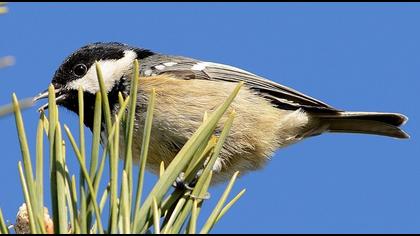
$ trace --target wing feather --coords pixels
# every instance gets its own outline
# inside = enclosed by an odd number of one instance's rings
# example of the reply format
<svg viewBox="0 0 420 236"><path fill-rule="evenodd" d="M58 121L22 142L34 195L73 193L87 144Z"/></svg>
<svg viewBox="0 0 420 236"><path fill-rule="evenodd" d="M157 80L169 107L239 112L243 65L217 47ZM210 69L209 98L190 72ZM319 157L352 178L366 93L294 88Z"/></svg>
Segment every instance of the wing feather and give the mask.
<svg viewBox="0 0 420 236"><path fill-rule="evenodd" d="M156 55L155 58L151 58L148 64L150 68L143 68L143 71L147 70L157 75L166 73L173 74L176 78L185 79L194 79L217 80L236 82L244 81L246 86L252 90L256 91L280 108L287 109L294 109L303 108L307 110L333 112L337 112L338 110L323 102L283 85L274 82L244 70L234 67L217 63L199 61L191 58L171 56Z"/></svg>

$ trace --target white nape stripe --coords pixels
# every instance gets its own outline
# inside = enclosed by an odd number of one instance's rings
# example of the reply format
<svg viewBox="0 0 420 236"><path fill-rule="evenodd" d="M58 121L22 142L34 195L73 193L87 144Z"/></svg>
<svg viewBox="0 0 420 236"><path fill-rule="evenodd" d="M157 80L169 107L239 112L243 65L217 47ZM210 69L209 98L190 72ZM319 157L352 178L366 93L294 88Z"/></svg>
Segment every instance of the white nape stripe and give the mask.
<svg viewBox="0 0 420 236"><path fill-rule="evenodd" d="M126 75L129 75L132 71L132 67L133 61L137 58L137 54L133 51L129 50L125 50L123 58L116 60L102 60L98 61L99 64L102 70L103 78L107 91L110 91L116 82ZM76 89L82 88L83 90L94 94L100 90L97 78L96 67L94 63L89 69L85 76L79 79L72 81L65 86L69 89Z"/></svg>

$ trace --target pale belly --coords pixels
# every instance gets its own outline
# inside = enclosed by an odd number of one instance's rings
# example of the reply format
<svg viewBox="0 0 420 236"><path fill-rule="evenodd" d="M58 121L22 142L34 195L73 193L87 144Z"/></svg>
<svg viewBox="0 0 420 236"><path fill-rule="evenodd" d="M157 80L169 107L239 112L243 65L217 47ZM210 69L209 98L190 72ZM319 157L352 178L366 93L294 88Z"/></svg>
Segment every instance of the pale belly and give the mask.
<svg viewBox="0 0 420 236"><path fill-rule="evenodd" d="M227 82L214 82L202 80L181 80L164 77L152 77L139 80L138 105L136 117L135 136L133 143L133 156L136 164L140 155L147 100L152 88L155 88L157 92L148 158L147 159L147 169L158 174L160 164L163 160L166 167L189 138L202 123L204 112L211 112L225 100L233 90L236 84ZM273 107L271 103L245 87L243 87L226 114L219 123L216 132L221 130L230 110L235 110L236 114L231 130L221 152L219 160L214 167L215 172L213 183L220 182L228 179L237 171L244 173L262 168L275 150L293 143L301 139L300 134L308 128L309 118L307 114L300 110L295 111L283 110ZM125 141L122 136L120 151L124 151Z"/></svg>

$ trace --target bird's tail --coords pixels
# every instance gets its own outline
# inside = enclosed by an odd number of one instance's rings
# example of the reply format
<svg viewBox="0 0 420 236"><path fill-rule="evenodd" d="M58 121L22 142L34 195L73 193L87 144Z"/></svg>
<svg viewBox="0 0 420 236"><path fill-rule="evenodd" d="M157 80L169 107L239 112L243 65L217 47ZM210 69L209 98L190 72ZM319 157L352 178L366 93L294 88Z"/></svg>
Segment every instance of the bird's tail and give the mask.
<svg viewBox="0 0 420 236"><path fill-rule="evenodd" d="M407 117L401 114L395 113L364 112L340 112L335 114L317 114L315 115L326 129L325 131L330 132L359 133L387 136L404 139L409 138L409 135L400 128L408 119Z"/></svg>

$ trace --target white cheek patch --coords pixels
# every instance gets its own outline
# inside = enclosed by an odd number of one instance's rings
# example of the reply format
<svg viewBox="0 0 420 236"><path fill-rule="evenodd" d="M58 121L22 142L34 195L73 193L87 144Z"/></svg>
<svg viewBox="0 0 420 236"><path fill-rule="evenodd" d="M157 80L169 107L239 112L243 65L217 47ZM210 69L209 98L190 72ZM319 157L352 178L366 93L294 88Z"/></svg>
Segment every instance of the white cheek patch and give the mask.
<svg viewBox="0 0 420 236"><path fill-rule="evenodd" d="M137 58L137 54L133 51L128 50L124 52L124 57L120 59L116 60L102 60L98 61L102 71L103 78L107 92L111 90L116 82L126 75L130 75L132 71L133 65L133 61ZM98 81L95 63L89 69L85 76L79 79L69 82L66 87L69 89L73 89L77 90L81 88L85 91L89 92L94 94L100 90Z"/></svg>

